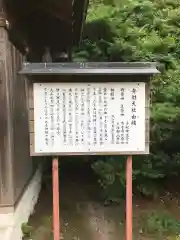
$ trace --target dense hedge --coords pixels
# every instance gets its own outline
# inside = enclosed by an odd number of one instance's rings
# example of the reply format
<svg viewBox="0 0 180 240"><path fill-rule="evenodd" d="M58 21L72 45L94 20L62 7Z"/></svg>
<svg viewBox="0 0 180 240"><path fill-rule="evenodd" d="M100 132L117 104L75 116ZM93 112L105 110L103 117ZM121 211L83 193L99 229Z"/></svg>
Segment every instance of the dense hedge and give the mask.
<svg viewBox="0 0 180 240"><path fill-rule="evenodd" d="M83 41L80 47L74 51L74 60L89 61L156 61L160 63L159 66L162 74L153 79L152 84L151 146L151 155L147 157L136 157L133 162L134 190L138 190L145 195L155 195L159 192L157 186L161 183L163 179L179 174L180 168L180 67L180 0L125 0L117 1L107 0L101 1L95 0L91 2L88 14L87 23L85 28ZM107 157L103 158L99 158L92 166L95 172L99 175L100 183L104 190L105 197L110 200L116 201L124 192L125 176L125 166L123 157Z"/></svg>

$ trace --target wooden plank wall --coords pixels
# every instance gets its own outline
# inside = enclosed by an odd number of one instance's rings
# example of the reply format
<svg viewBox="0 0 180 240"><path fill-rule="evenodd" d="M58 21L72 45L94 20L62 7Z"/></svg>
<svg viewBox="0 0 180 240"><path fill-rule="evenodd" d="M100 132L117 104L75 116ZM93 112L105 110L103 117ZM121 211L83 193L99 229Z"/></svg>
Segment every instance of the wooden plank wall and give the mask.
<svg viewBox="0 0 180 240"><path fill-rule="evenodd" d="M7 53L8 55L7 35L3 28L4 24L5 24L3 19L1 17L0 22L0 205L4 205L10 203L12 203L13 199L13 173L11 165L12 155L12 148L11 139L12 129L11 127L12 123L8 105L10 98L10 92L9 85L7 77ZM8 170L9 170L9 174L7 175Z"/></svg>
<svg viewBox="0 0 180 240"><path fill-rule="evenodd" d="M28 95L27 88L28 90L27 81L22 76L18 75L18 71L20 70L23 60L21 55L9 41L7 33L3 25L3 21L1 18L0 33L0 206L13 206L18 200L32 175L32 162L30 157L29 140L28 117Z"/></svg>

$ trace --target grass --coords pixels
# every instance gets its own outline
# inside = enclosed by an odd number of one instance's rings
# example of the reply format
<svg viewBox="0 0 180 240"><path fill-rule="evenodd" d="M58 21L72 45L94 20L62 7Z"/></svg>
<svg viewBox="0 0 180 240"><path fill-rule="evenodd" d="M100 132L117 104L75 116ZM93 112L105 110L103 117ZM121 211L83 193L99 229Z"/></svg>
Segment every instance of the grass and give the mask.
<svg viewBox="0 0 180 240"><path fill-rule="evenodd" d="M153 211L146 215L142 216L141 223L142 232L149 234L155 233L161 236L165 234L180 234L180 222L167 212L163 211L165 212L158 213Z"/></svg>
<svg viewBox="0 0 180 240"><path fill-rule="evenodd" d="M173 216L168 212L164 210L165 211L156 212L158 211L151 211L141 215L138 220L138 224L137 228L138 228L140 234L148 237L152 237L160 239L168 239L171 237L172 239L176 239L179 235L180 237L180 221L179 221Z"/></svg>

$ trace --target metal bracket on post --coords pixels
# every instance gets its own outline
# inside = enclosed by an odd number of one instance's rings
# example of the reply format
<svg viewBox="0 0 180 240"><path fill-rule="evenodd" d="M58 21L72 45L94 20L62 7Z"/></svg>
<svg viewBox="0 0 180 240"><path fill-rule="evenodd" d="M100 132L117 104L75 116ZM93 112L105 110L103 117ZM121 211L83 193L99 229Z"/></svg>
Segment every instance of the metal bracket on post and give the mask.
<svg viewBox="0 0 180 240"><path fill-rule="evenodd" d="M58 157L53 157L52 162L52 175L53 183L52 181L53 187L53 232L54 240L60 240L60 224L59 207L59 170Z"/></svg>
<svg viewBox="0 0 180 240"><path fill-rule="evenodd" d="M126 240L132 240L132 156L128 156L126 166Z"/></svg>

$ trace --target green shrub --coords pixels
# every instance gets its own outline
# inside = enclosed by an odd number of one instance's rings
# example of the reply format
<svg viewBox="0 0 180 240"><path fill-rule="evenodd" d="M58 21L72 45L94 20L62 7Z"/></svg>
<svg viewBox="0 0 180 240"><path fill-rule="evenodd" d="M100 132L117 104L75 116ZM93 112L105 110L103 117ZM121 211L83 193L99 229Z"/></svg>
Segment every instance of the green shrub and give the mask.
<svg viewBox="0 0 180 240"><path fill-rule="evenodd" d="M179 221L172 216L167 212L164 212L166 211L160 213L154 212L153 211L143 215L140 220L141 229L142 233L151 234L155 234L161 236L165 234L168 235L174 234L176 235L180 234L180 221Z"/></svg>
<svg viewBox="0 0 180 240"><path fill-rule="evenodd" d="M88 11L87 24L85 28L83 41L80 47L74 51L74 60L91 61L155 61L159 62L159 67L162 74L154 78L151 85L152 101L151 128L151 154L147 157L135 157L133 163L134 189L139 191L144 195L153 196L157 195L159 183L163 179L179 174L180 164L179 146L180 138L180 40L180 0L150 0L102 1L92 0ZM108 199L117 200L124 195L125 189L125 165L123 157L108 157L106 158L98 158L92 167L99 177L99 181L104 191L104 196Z"/></svg>

